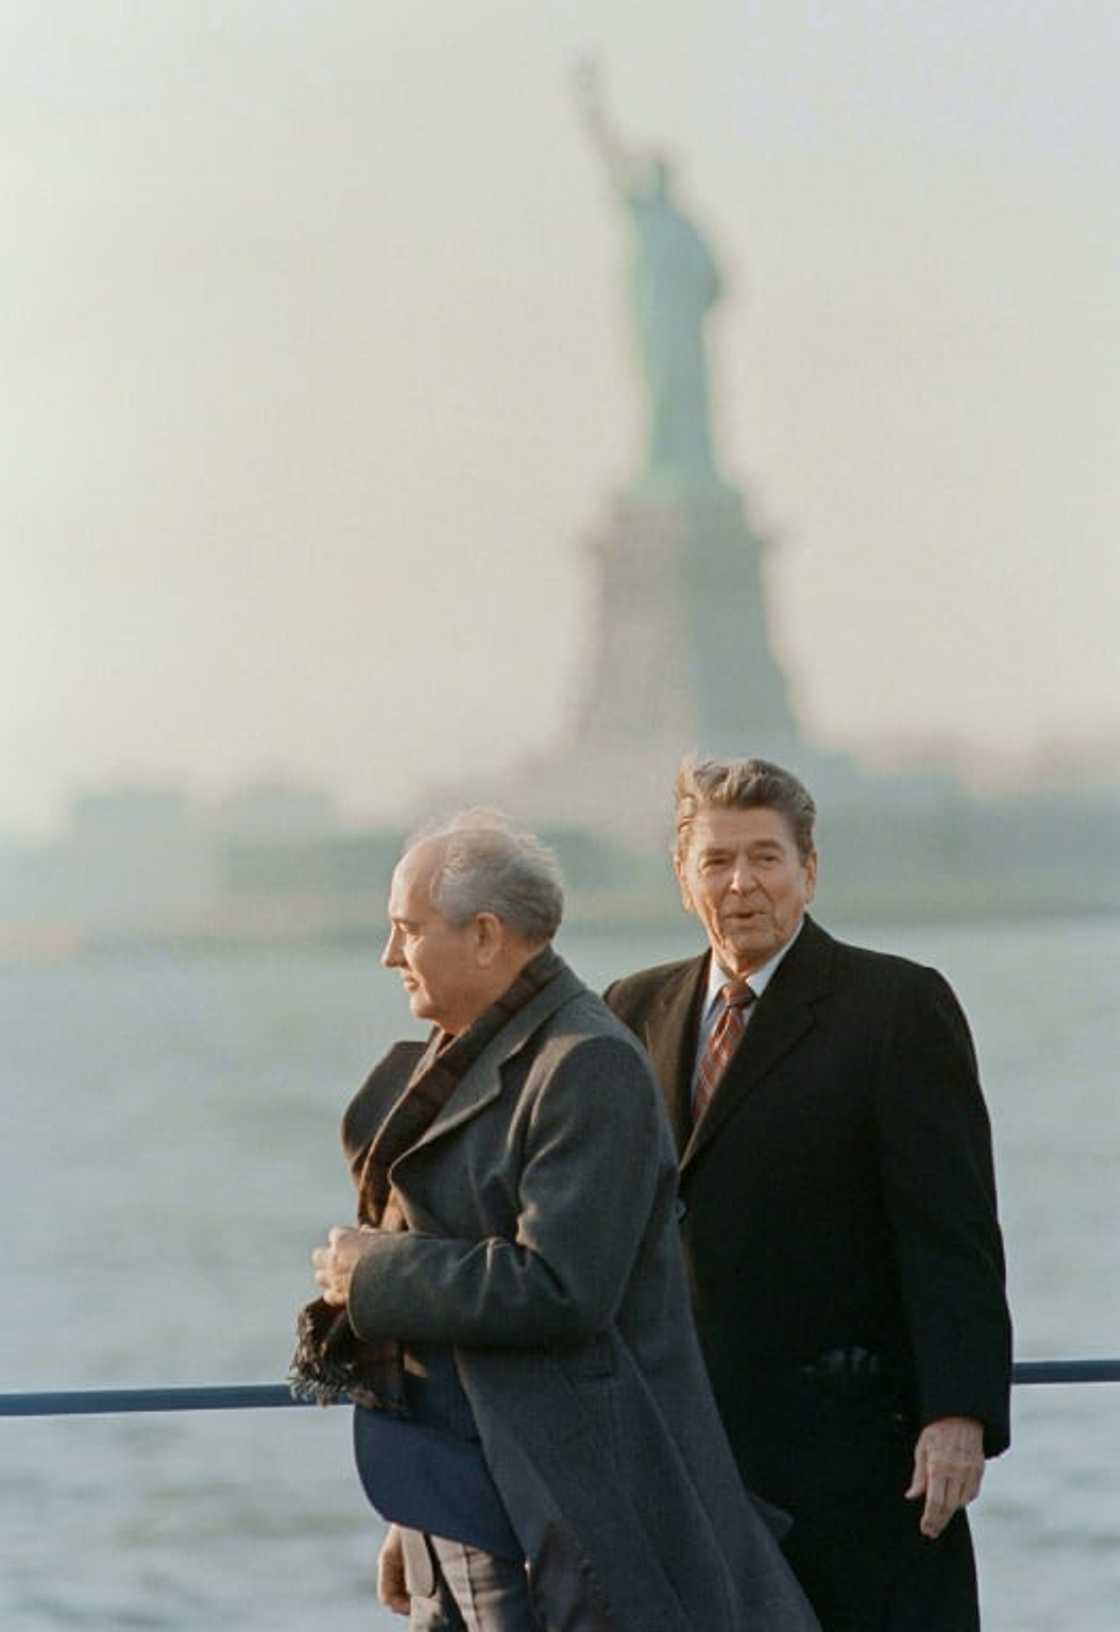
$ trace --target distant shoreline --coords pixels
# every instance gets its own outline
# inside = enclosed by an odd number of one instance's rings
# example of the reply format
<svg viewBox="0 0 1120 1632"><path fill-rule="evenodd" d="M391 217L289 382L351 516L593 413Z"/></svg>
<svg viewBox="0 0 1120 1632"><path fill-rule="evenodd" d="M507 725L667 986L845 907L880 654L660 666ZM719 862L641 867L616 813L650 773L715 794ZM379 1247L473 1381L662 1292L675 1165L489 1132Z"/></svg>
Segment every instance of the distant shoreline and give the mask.
<svg viewBox="0 0 1120 1632"><path fill-rule="evenodd" d="M62 924L0 924L0 967L67 964L77 960L125 958L148 952L188 957L277 953L376 951L384 935L384 922L380 914L341 919L299 912L282 916L273 911L258 917L248 912L238 921L123 932L101 933ZM953 890L927 887L908 890L834 887L822 892L814 912L842 935L845 924L866 927L937 925L975 923L1011 925L1046 920L1120 919L1120 888L1090 896L1087 890L1014 892L1005 885L965 879ZM669 892L637 891L570 892L564 928L584 935L605 936L630 932L669 933L683 922Z"/></svg>

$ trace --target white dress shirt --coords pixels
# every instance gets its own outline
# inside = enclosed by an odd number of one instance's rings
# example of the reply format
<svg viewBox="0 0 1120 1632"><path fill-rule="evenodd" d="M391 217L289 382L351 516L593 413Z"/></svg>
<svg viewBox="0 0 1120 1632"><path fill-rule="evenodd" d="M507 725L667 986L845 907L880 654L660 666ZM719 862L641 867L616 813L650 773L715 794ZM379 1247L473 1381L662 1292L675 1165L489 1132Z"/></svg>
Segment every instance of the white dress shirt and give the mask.
<svg viewBox="0 0 1120 1632"><path fill-rule="evenodd" d="M723 969L710 953L707 990L701 1015L693 1075L693 1087L700 1063L717 1020L724 1007L721 988L734 978ZM744 1025L749 1025L757 1002L762 996L774 974L800 934L804 921L803 916L793 935L766 963L746 977L746 982L755 995L755 1001L743 1010Z"/></svg>

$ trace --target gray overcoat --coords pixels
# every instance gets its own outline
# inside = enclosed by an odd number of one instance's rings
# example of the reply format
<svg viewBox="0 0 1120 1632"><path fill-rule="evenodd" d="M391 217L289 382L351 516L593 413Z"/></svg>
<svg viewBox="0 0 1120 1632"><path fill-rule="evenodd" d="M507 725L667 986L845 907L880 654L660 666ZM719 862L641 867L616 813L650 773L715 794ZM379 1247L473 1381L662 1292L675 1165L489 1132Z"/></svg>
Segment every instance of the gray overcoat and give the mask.
<svg viewBox="0 0 1120 1632"><path fill-rule="evenodd" d="M672 1140L647 1061L631 1035L566 967L491 1042L420 1140L394 1163L390 1174L408 1221L407 1233L376 1233L354 1274L349 1301L350 1320L360 1337L451 1346L493 1477L529 1557L555 1516L576 1533L620 1632L813 1632L818 1626L765 1520L743 1489L718 1416L692 1325L676 1215L676 1163ZM375 1077L347 1112L348 1134L376 1128L391 1112L393 1097Z"/></svg>

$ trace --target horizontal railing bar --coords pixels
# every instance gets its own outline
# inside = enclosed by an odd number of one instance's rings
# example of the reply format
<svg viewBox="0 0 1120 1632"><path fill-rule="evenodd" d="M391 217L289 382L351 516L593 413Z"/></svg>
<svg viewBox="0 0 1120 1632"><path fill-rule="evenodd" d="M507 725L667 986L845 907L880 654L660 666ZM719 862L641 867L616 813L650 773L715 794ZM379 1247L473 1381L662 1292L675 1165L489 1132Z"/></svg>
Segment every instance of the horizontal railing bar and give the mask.
<svg viewBox="0 0 1120 1632"><path fill-rule="evenodd" d="M286 1384L278 1383L7 1393L0 1393L0 1417L135 1413L289 1407L312 1403L294 1398ZM1099 1383L1120 1382L1120 1358L1068 1359L1015 1362L1012 1381L1018 1385Z"/></svg>
<svg viewBox="0 0 1120 1632"><path fill-rule="evenodd" d="M1120 1359L1114 1358L1094 1359L1064 1359L1016 1362L1013 1367L1013 1382L1018 1385L1075 1383L1120 1382Z"/></svg>
<svg viewBox="0 0 1120 1632"><path fill-rule="evenodd" d="M44 1392L0 1394L0 1416L27 1416L216 1410L300 1406L311 1402L295 1399L286 1384L243 1384Z"/></svg>

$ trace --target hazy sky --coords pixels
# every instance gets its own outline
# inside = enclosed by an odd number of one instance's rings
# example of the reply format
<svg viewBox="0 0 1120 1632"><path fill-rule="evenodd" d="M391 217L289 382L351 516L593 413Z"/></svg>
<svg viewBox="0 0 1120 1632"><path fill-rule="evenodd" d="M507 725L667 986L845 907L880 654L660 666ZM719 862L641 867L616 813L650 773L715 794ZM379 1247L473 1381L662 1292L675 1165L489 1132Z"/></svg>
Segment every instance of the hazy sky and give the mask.
<svg viewBox="0 0 1120 1632"><path fill-rule="evenodd" d="M529 5L514 0L9 0L0 23L0 112L8 247L0 267L5 364L0 624L1 830L27 830L56 816L67 790L118 775L179 780L208 795L277 769L332 785L355 815L387 811L414 787L475 763L502 765L566 727L578 691L590 581L581 545L632 468L642 420L623 301L627 236L573 112L566 76L577 51L600 50L617 119L631 141L675 154L687 203L714 241L729 287L713 327L723 464L779 541L769 583L777 637L807 729L832 744L945 734L1024 750L1049 737L1120 734L1119 407L1120 33L1114 0L695 0Z"/></svg>

